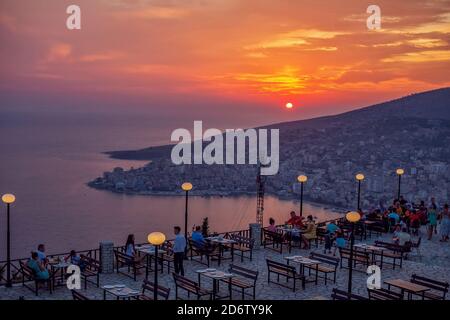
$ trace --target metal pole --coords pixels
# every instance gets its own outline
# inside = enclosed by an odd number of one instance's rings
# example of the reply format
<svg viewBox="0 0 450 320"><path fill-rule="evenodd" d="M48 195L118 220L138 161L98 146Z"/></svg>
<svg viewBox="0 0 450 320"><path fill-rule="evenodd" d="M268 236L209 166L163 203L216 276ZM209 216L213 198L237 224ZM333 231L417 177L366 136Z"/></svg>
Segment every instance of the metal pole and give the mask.
<svg viewBox="0 0 450 320"><path fill-rule="evenodd" d="M401 192L401 175L398 175L398 193L397 200L401 199L400 198Z"/></svg>
<svg viewBox="0 0 450 320"><path fill-rule="evenodd" d="M158 247L159 246L155 245L155 264L154 287L154 300L156 301L158 297L157 295L158 289Z"/></svg>
<svg viewBox="0 0 450 320"><path fill-rule="evenodd" d="M358 180L358 196L357 205L357 209L360 210L360 201L361 185L361 180Z"/></svg>
<svg viewBox="0 0 450 320"><path fill-rule="evenodd" d="M185 237L186 241L185 254L185 259L187 259L187 253L188 235L187 229L188 227L188 191L186 191L185 200Z"/></svg>
<svg viewBox="0 0 450 320"><path fill-rule="evenodd" d="M11 269L10 271L11 266L11 262L10 251L11 251L10 244L10 203L7 203L7 278L6 287L12 287L11 274Z"/></svg>
<svg viewBox="0 0 450 320"><path fill-rule="evenodd" d="M351 229L350 250L349 267L348 286L348 293L351 294L352 288L352 280L353 262L353 255L354 237L354 224L352 221L351 226L352 226Z"/></svg>
<svg viewBox="0 0 450 320"><path fill-rule="evenodd" d="M305 183L301 182L301 189L300 204L300 217L302 217L303 209L303 186L304 184Z"/></svg>

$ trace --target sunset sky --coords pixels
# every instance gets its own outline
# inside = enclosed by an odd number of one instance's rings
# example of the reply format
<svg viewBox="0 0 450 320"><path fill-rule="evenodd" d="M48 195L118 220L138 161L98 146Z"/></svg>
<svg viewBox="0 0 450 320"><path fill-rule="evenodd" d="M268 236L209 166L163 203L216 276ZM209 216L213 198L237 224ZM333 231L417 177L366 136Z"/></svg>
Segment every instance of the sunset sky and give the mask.
<svg viewBox="0 0 450 320"><path fill-rule="evenodd" d="M340 112L412 93L450 85L450 1L438 0L377 1L223 0L74 0L68 1L2 0L0 4L0 96L3 108L35 108L56 107L64 109L103 107L124 110L141 107L158 115L216 118L231 122L238 117L241 123L250 125L305 118ZM81 7L82 30L66 30L66 7L74 3ZM366 9L371 3L381 7L382 23L380 31L368 30ZM295 106L288 111L284 106L291 101Z"/></svg>

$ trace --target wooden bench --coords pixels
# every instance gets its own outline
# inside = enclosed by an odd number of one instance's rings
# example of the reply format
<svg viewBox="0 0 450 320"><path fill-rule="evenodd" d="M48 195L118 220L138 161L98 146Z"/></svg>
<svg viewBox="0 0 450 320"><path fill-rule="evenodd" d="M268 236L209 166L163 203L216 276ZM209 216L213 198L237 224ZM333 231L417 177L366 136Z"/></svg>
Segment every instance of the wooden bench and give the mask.
<svg viewBox="0 0 450 320"><path fill-rule="evenodd" d="M378 289L371 289L367 288L368 292L369 300L403 300L403 294L399 293L386 289L382 288Z"/></svg>
<svg viewBox="0 0 450 320"><path fill-rule="evenodd" d="M433 292L426 291L423 296L428 299L435 300L445 300L446 295L449 290L449 284L450 283L446 282L439 281L414 274L411 277L411 278L410 282L427 287L435 291Z"/></svg>
<svg viewBox="0 0 450 320"><path fill-rule="evenodd" d="M20 266L22 275L22 285L31 290L38 297L39 287L42 284L46 284L48 287L50 294L52 293L53 284L52 283L52 276L49 271L49 279L41 280L43 279L36 279L35 275L32 269L28 267L27 262L21 261L19 261ZM29 281L33 281L35 285L34 288L26 284L26 282L31 282Z"/></svg>
<svg viewBox="0 0 450 320"><path fill-rule="evenodd" d="M114 250L116 261L116 273L120 273L132 278L133 278L135 282L137 279L137 274L138 270L143 269L147 267L144 263L136 262L133 258L118 250ZM124 268L122 267L127 267L128 272L124 272L119 269ZM132 271L132 275L130 275L131 270Z"/></svg>
<svg viewBox="0 0 450 320"><path fill-rule="evenodd" d="M341 290L334 288L332 291L331 298L334 300L368 300L368 298Z"/></svg>
<svg viewBox="0 0 450 320"><path fill-rule="evenodd" d="M282 254L283 250L283 245L288 245L290 251L290 247L289 242L286 242L284 238L283 234L275 232L270 231L266 229L262 229L263 234L263 238L262 243L264 248L268 248L266 247L269 246L268 249L270 249L278 252Z"/></svg>
<svg viewBox="0 0 450 320"><path fill-rule="evenodd" d="M220 265L220 262L221 258L220 253L216 246L206 246L208 245L201 246L197 243L191 239L189 239L190 253L190 257L192 261L195 261L208 266L209 267L212 260L216 259L218 261L218 265ZM207 262L205 264L203 261L203 257L206 257ZM200 257L200 260L196 259L194 259L194 255Z"/></svg>
<svg viewBox="0 0 450 320"><path fill-rule="evenodd" d="M245 295L249 295L253 297L254 301L256 297L256 283L258 276L259 272L252 270L239 266L232 264L230 264L228 271L233 274L241 277L236 277L221 279L222 282L228 283L229 287L230 295L230 299L232 299L232 293L233 287L239 288L241 292L241 297L244 301ZM251 295L245 292L246 289L253 289L253 294Z"/></svg>
<svg viewBox="0 0 450 320"><path fill-rule="evenodd" d="M405 253L410 252L410 246L402 245L380 241L375 241L375 246L382 247L386 249L388 249L382 251L381 255L383 259L383 263L389 264L393 266L393 270L397 266L401 267L402 269L403 258L404 260ZM383 258L388 258L392 260L390 261L385 261L385 259ZM399 263L396 262L399 261Z"/></svg>
<svg viewBox="0 0 450 320"><path fill-rule="evenodd" d="M333 274L333 283L337 282L336 281L336 276L337 268L339 264L339 258L333 257L315 252L311 252L310 257L311 259L316 260L322 263L318 265L306 265L305 268L308 268L310 276L312 271L324 274L324 276L316 275L319 277L325 279L325 284L327 284L328 274Z"/></svg>
<svg viewBox="0 0 450 320"><path fill-rule="evenodd" d="M99 288L99 284L101 268L100 262L97 260L82 254L81 256L80 254L80 262L83 266L83 270L81 272L81 277L84 278L84 286L86 290L87 288L87 282L90 282L94 284ZM88 279L91 277L96 277L96 282L93 282Z"/></svg>
<svg viewBox="0 0 450 320"><path fill-rule="evenodd" d="M154 298L155 284L152 282L145 279L143 281L141 294L136 298L139 300L154 300ZM163 299L164 300L168 300L170 293L170 288L166 288L162 286L158 285L157 288L157 295Z"/></svg>
<svg viewBox="0 0 450 320"><path fill-rule="evenodd" d="M273 282L279 285L292 289L294 292L296 289L296 281L301 279L302 284L302 288L305 289L305 276L301 275L296 272L296 267L292 266L278 262L272 260L266 259L268 272L268 283L272 283L270 275L274 272L277 276L277 282ZM293 286L292 288L284 284L280 283L280 276L284 277L288 283L289 279L293 279Z"/></svg>
<svg viewBox="0 0 450 320"><path fill-rule="evenodd" d="M353 267L357 267L358 264L366 267L372 264L372 260L370 254L366 252L356 251L358 250L353 250ZM340 268L348 268L348 267L350 260L350 249L346 248L339 248L340 256ZM347 260L346 266L344 266L343 260ZM354 269L357 271L361 271L362 270ZM362 272L366 272L365 268Z"/></svg>
<svg viewBox="0 0 450 320"><path fill-rule="evenodd" d="M240 252L241 262L243 262L244 258L248 258L252 262L253 250L255 240L247 237L242 236L235 234L230 234L229 237L232 240L236 241L236 243L234 246L234 251L236 251ZM246 253L249 255L245 256L245 254Z"/></svg>
<svg viewBox="0 0 450 320"><path fill-rule="evenodd" d="M79 292L75 290L71 290L72 294L73 300L82 301L90 300L89 298Z"/></svg>
<svg viewBox="0 0 450 320"><path fill-rule="evenodd" d="M197 296L197 300L201 300L199 299L204 296L209 296L209 299L212 299L212 292L209 290L201 288L196 282L189 279L183 276L179 275L175 273L173 273L172 272L175 283L175 297L178 301L178 289L180 288L188 292L188 297L189 299L191 293Z"/></svg>

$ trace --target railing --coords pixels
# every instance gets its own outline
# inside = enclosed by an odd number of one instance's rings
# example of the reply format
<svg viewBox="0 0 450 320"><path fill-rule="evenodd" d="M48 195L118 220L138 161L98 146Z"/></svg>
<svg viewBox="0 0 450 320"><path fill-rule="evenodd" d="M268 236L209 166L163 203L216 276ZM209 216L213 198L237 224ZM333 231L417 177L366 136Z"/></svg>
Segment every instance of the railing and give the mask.
<svg viewBox="0 0 450 320"><path fill-rule="evenodd" d="M30 258L20 258L11 260L11 277L12 283L21 283L23 277L20 265L20 261L26 261ZM7 280L7 261L0 261L0 286L5 285ZM90 249L88 250L77 251L78 254L82 254L92 258L98 260L100 256L100 249ZM60 253L56 254L53 254L46 256L51 259L56 258L65 257L69 255L69 253Z"/></svg>
<svg viewBox="0 0 450 320"><path fill-rule="evenodd" d="M21 283L22 279L22 274L20 264L19 262L28 260L30 258L20 258L11 260L11 276L13 284L16 283ZM251 238L251 229L243 229L241 230L231 231L219 233L215 234L227 237L231 234L235 234L247 238ZM101 259L100 258L100 249L91 249L87 250L77 251L78 254L82 254L97 260ZM6 265L7 265L6 261L0 261L0 286L5 285L6 283ZM335 222L345 220L342 216L341 218L337 218L319 222L317 225L319 226L324 225L329 222ZM49 258L54 258L65 257L69 255L68 251L67 253L52 254L47 256ZM115 246L113 250L125 251L125 245L120 246ZM174 239L170 239L166 242L172 243ZM141 244L147 244L146 242Z"/></svg>

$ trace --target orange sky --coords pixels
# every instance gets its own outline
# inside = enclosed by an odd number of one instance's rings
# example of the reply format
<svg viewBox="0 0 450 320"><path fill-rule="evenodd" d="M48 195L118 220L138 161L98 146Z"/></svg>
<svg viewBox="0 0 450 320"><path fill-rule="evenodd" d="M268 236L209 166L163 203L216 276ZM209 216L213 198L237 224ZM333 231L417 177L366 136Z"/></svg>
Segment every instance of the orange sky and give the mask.
<svg viewBox="0 0 450 320"><path fill-rule="evenodd" d="M372 2L345 0L336 1L240 0L80 0L66 1L2 0L0 7L0 93L11 104L26 97L31 101L50 103L56 97L65 97L72 101L108 104L112 102L125 105L130 102L150 108L160 108L163 102L169 108L222 101L219 109L212 110L217 116L227 111L227 104L238 104L249 112L269 110L270 115L291 100L296 107L291 111L299 118L338 112L411 93L450 85L450 53L450 1L436 0L378 1ZM65 28L66 6L77 3L82 9L82 31L70 31ZM369 4L379 4L382 14L382 31L369 31L366 26L366 9ZM286 120L288 111L273 120ZM152 105L157 100L158 107Z"/></svg>

